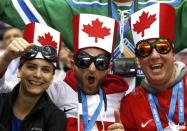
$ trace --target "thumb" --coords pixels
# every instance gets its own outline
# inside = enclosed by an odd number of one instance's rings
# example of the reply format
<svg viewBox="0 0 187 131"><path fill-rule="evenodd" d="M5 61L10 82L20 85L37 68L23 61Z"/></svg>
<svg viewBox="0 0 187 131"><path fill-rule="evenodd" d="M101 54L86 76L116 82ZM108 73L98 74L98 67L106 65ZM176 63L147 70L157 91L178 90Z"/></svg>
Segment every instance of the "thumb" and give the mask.
<svg viewBox="0 0 187 131"><path fill-rule="evenodd" d="M120 117L120 112L118 111L114 111L115 121L115 123L122 123Z"/></svg>

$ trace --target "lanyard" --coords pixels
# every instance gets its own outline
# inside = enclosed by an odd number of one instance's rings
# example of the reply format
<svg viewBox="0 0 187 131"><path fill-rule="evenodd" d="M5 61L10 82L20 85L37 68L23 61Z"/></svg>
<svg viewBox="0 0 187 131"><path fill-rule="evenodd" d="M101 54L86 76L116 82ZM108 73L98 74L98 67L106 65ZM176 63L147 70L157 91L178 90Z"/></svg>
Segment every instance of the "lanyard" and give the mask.
<svg viewBox="0 0 187 131"><path fill-rule="evenodd" d="M178 100L178 106L179 110L178 108L179 112L179 116L178 114L179 120L179 124L183 124L184 122L184 84L182 80L179 84Z"/></svg>
<svg viewBox="0 0 187 131"><path fill-rule="evenodd" d="M120 25L123 25L125 22L125 26L124 28L124 25L122 29L119 28L121 28L119 25L118 32L120 35L120 37L123 33L123 36L126 36L127 33L130 28L128 20L125 21L123 21L124 23L121 23L120 21ZM110 7L111 17L118 21L119 21L118 18L114 3L112 0L110 2L110 6L109 4ZM130 14L133 14L135 10L134 7L134 1L132 1L130 12ZM123 19L125 18L120 18Z"/></svg>
<svg viewBox="0 0 187 131"><path fill-rule="evenodd" d="M172 119L174 115L176 103L177 95L178 97L178 104L179 116L178 114L179 119L179 123L184 123L184 94L183 83L182 79L179 83L175 84L175 85L172 90L172 96L171 98L169 111L168 115L166 115L167 118L169 122L172 122ZM148 98L151 108L152 113L154 118L155 123L158 131L163 131L162 125L160 119L156 106L160 107L162 109L160 106L160 105L157 99L152 93L148 93Z"/></svg>
<svg viewBox="0 0 187 131"><path fill-rule="evenodd" d="M113 18L118 21L120 26L118 26L118 34L120 37L119 49L118 54L120 51L120 53L123 57L125 56L124 49L124 43L126 43L125 45L127 46L129 50L134 53L134 46L126 39L128 38L125 38L127 34L128 30L129 32L130 26L127 18L125 21L125 14L133 14L135 11L135 3L133 0L130 8L130 11L125 10L123 11L117 10L119 11L120 11L120 18L122 19L118 20L118 18L117 11L116 12L115 6L113 0L108 0L108 4L109 16ZM116 53L115 50L114 53ZM126 44L129 43L131 44Z"/></svg>
<svg viewBox="0 0 187 131"><path fill-rule="evenodd" d="M84 129L85 131L89 131L93 128L98 117L100 113L102 108L103 98L103 91L100 87L99 89L99 95L100 101L93 115L92 116L90 122L88 119L88 110L87 101L86 94L84 92L80 91L80 99L82 100L80 100L82 103L82 110L83 112L82 117L83 115Z"/></svg>

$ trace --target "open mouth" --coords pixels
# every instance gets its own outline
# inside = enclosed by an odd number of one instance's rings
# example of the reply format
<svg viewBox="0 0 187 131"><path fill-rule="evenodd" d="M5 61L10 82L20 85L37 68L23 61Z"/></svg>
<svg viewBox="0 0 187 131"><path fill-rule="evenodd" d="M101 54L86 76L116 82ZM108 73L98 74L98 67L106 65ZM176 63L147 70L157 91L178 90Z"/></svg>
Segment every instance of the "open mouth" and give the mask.
<svg viewBox="0 0 187 131"><path fill-rule="evenodd" d="M87 79L89 84L93 84L95 81L95 76L88 76L88 78Z"/></svg>
<svg viewBox="0 0 187 131"><path fill-rule="evenodd" d="M163 64L154 64L149 67L153 70L161 69L163 66Z"/></svg>

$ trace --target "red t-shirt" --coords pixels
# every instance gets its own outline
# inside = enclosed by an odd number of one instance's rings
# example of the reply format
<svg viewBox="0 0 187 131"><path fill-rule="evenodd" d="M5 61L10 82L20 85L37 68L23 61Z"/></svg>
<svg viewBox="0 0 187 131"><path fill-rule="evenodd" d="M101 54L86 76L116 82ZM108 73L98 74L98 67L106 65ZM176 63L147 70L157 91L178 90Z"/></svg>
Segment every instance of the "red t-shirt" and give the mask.
<svg viewBox="0 0 187 131"><path fill-rule="evenodd" d="M136 91L126 96L122 101L120 110L121 116L121 120L124 126L126 131L138 131L136 130L143 131L155 131L157 130L152 113L148 98L147 92L143 87L139 86L136 89ZM172 93L172 88L170 88L166 90L168 91L158 93L154 95L157 97L157 98L162 109L164 109L167 115L169 111L170 102ZM184 78L184 111L185 121L187 124L187 75L185 75ZM163 128L166 128L168 125L168 121L165 114L162 110L157 107L157 112L158 110L159 115L162 125ZM175 112L173 118L173 122L174 120L175 124L178 124L178 101L176 101Z"/></svg>

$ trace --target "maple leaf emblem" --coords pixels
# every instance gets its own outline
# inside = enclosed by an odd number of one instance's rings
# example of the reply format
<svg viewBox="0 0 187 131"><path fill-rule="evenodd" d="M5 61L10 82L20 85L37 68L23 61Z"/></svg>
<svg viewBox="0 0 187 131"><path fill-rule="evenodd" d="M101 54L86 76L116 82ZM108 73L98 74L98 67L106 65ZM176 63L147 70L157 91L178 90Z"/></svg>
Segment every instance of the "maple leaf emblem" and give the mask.
<svg viewBox="0 0 187 131"><path fill-rule="evenodd" d="M45 33L44 36L39 36L38 38L38 42L42 44L44 46L49 45L55 48L57 48L57 44L54 40L53 42L53 36L50 36L52 35L48 32L49 33Z"/></svg>
<svg viewBox="0 0 187 131"><path fill-rule="evenodd" d="M150 28L151 24L153 24L156 20L156 14L148 16L149 12L147 13L146 14L143 10L143 12L139 18L139 23L137 20L135 24L133 24L134 28L133 30L139 34L141 32L142 33L141 35L143 38L144 35L145 28L146 29Z"/></svg>
<svg viewBox="0 0 187 131"><path fill-rule="evenodd" d="M103 23L104 22L100 22L98 18L94 21L92 21L92 25L88 24L89 25L83 25L84 28L82 30L90 36L88 37L95 37L95 41L96 43L98 42L98 38L104 39L104 37L109 35L111 34L110 32L110 28L106 28L106 26L102 27Z"/></svg>

